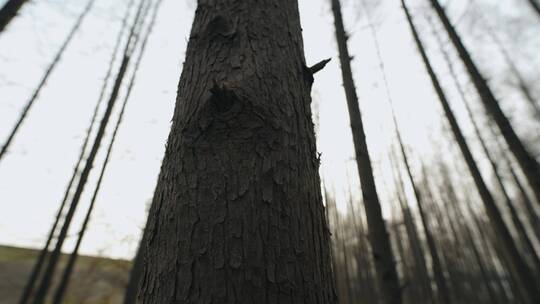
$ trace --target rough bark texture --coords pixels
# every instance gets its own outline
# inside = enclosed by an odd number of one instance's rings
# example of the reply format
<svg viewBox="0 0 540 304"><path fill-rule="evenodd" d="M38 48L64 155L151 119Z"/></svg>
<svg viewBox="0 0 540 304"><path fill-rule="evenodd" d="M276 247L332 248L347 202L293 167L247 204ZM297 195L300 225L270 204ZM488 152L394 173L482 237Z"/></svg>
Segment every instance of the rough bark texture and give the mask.
<svg viewBox="0 0 540 304"><path fill-rule="evenodd" d="M18 13L21 8L28 0L8 0L0 10L0 32L2 32L6 27Z"/></svg>
<svg viewBox="0 0 540 304"><path fill-rule="evenodd" d="M491 90L487 82L473 61L468 51L462 42L454 27L453 27L444 10L438 0L429 0L447 32L452 42L464 64L479 95L481 100L487 111L498 126L510 149L515 156L536 196L537 200L540 201L540 167L537 161L527 150L515 132L508 119L501 109L498 101Z"/></svg>
<svg viewBox="0 0 540 304"><path fill-rule="evenodd" d="M343 84L347 101L357 164L367 218L369 237L372 249L376 271L377 280L382 298L384 303L401 303L401 292L389 237L382 214L379 200L372 171L371 162L368 150L357 97L350 64L351 58L348 51L347 42L347 38L341 14L341 6L338 0L332 0L332 9L334 17L336 33L336 38L338 46L343 80Z"/></svg>
<svg viewBox="0 0 540 304"><path fill-rule="evenodd" d="M540 292L537 288L537 284L531 271L520 255L516 245L509 231L504 222L501 214L488 188L483 179L461 130L451 109L449 103L437 77L432 67L405 3L404 0L402 0L402 5L408 21L413 37L440 102L453 134L460 149L477 188L480 196L484 204L492 226L497 233L498 240L502 243L500 247L504 250L504 255L512 267L514 273L518 276L523 295L528 298L528 303L536 303L540 298Z"/></svg>
<svg viewBox="0 0 540 304"><path fill-rule="evenodd" d="M305 64L297 1L243 0L201 0L198 4L186 54L186 60L179 84L177 102L162 168L150 212L144 249L145 265L140 294L141 303L336 303L331 266L329 234L320 192L319 166L310 107L310 92L313 76Z"/></svg>

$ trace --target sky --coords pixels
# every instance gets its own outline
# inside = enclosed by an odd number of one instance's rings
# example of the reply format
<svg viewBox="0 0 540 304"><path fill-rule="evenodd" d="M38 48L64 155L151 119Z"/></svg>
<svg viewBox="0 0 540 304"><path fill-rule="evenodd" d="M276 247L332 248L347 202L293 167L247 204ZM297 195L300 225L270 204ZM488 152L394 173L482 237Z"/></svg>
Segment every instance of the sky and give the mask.
<svg viewBox="0 0 540 304"><path fill-rule="evenodd" d="M12 145L7 156L0 164L0 244L40 248L44 242L77 158L105 74L112 49L128 0L98 0L44 88ZM171 121L177 87L195 6L194 1L164 0L121 125L90 225L80 250L82 254L96 254L120 258L133 257L146 216L145 212L153 193ZM360 0L343 2L346 27L351 35L349 42L350 53L354 55L353 70L376 177L386 218L390 214L384 202L389 199L387 191L382 190L383 180L390 175L387 153L394 134L388 97L393 100L399 125L408 146L414 151L413 162L418 167L418 158L433 158L432 141L438 142L445 154L435 156L452 159L452 144L442 139L444 132L440 116L441 111L417 53L398 1L383 1L379 8L368 10L375 26L390 95L386 91L373 36ZM333 190L340 210L346 212L345 193L349 179L355 197L360 198L358 178L355 169L347 109L342 87L331 13L327 0L299 0L307 65L332 57L331 63L316 75L312 95L317 112L318 148L322 155L321 174L327 186ZM0 143L7 136L26 101L87 0L45 0L31 2L0 37ZM522 29L523 23L540 27L522 0L476 0L491 9L485 12L501 12L510 22L501 24L494 14L484 14L496 29L502 28L501 37L519 56L518 65L529 79L540 76L535 72L540 64L540 35L532 29L507 35L514 28ZM538 125L527 118L530 113L518 95L507 87L508 79L498 75L505 71L502 59L489 43L476 36L474 30L466 30L465 43L469 42L482 68L491 74L499 96L508 101L502 105L516 123L518 131L523 137L531 130L539 130ZM426 37L428 50L441 76L447 73L425 20L427 1L410 1L422 35ZM101 148L64 248L70 251L92 192L106 149ZM454 21L459 19L458 30L481 27L461 17L477 12L465 0L449 1L448 9ZM458 101L453 106L467 134L472 130L461 105ZM452 84L443 79L451 97L456 94ZM108 128L102 147L106 147L112 129ZM116 121L114 114L110 126Z"/></svg>

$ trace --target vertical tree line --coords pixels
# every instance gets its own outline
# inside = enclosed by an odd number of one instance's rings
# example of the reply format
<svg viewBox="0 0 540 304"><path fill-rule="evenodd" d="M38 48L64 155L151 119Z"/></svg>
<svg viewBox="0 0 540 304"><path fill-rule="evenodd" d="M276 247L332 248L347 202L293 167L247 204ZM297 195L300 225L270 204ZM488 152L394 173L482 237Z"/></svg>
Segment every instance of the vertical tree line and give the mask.
<svg viewBox="0 0 540 304"><path fill-rule="evenodd" d="M331 4L334 17L336 39L338 47L343 83L348 109L358 171L361 183L361 187L367 220L369 237L376 270L376 275L380 290L380 294L383 299L384 303L401 303L401 293L389 236L383 217L377 192L370 158L357 95L350 65L351 57L348 50L346 33L341 12L341 6L339 0L332 0Z"/></svg>
<svg viewBox="0 0 540 304"><path fill-rule="evenodd" d="M407 7L405 1L402 0L402 5L408 21L413 37L437 95L456 141L462 153L466 163L475 183L480 196L483 202L491 222L498 235L497 243L499 248L504 252L504 257L512 267L512 272L517 276L522 293L526 298L528 303L534 303L536 299L540 298L533 274L520 254L511 234L506 225L491 193L483 179L479 169L453 113L450 107L448 100L432 67ZM460 41L455 32L449 30L451 26L449 22L437 1L431 1L434 7L450 35L453 41ZM462 58L466 57L465 64L472 64L471 58L464 53L459 53ZM486 84L477 79L475 85L487 90ZM490 91L486 92L482 91L487 97L491 96ZM468 67L469 70L475 71L473 67ZM495 102L495 100L488 99L488 101ZM496 108L500 109L497 104Z"/></svg>

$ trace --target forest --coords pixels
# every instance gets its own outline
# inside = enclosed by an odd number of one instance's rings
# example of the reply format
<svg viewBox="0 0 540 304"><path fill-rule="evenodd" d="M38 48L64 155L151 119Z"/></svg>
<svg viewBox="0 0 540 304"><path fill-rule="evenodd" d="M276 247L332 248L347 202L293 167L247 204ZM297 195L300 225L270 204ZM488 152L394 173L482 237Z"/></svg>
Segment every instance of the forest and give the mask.
<svg viewBox="0 0 540 304"><path fill-rule="evenodd" d="M538 304L540 295L540 0L0 0L0 304L226 303L357 304Z"/></svg>

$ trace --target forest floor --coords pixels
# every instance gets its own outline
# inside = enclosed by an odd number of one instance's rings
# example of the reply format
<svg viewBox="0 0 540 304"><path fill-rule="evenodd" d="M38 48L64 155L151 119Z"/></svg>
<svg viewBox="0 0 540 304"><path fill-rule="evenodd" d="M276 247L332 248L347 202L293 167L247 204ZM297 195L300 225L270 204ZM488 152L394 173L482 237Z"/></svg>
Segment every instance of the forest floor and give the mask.
<svg viewBox="0 0 540 304"><path fill-rule="evenodd" d="M69 304L114 304L122 302L123 292L127 282L131 263L125 260L117 260L98 257L80 256L77 261L76 265L64 303ZM37 256L39 251L32 249L20 248L0 245L0 304L14 304L18 302L18 299ZM68 257L63 255L58 269L63 269Z"/></svg>

